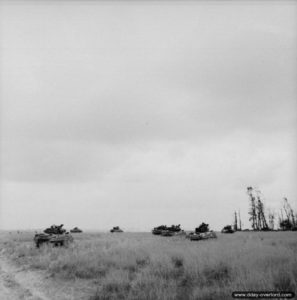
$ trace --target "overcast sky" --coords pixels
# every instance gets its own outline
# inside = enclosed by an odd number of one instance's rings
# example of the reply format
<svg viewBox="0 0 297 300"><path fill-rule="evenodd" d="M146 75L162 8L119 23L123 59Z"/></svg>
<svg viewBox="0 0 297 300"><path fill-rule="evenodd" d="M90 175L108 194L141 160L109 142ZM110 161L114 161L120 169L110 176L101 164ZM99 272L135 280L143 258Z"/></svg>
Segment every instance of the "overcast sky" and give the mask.
<svg viewBox="0 0 297 300"><path fill-rule="evenodd" d="M43 228L55 223L92 229L105 230L119 224L125 230L148 230L160 224L182 224L183 228L192 229L204 221L213 229L220 230L222 226L232 222L234 209L240 210L245 227L249 227L247 186L257 187L262 191L266 205L277 211L284 196L297 209L297 144L297 1L291 1L138 1L0 1L0 32L1 158L0 192L1 196L0 226L4 229L29 228Z"/></svg>

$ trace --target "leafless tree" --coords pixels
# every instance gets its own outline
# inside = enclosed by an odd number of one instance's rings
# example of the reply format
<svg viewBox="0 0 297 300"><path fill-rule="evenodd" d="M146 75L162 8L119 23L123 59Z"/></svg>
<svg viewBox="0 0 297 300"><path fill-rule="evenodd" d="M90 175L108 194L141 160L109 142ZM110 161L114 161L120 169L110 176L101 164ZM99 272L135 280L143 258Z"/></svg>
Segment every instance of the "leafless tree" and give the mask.
<svg viewBox="0 0 297 300"><path fill-rule="evenodd" d="M238 225L237 214L235 210L234 215L234 231L237 231L238 229Z"/></svg>
<svg viewBox="0 0 297 300"><path fill-rule="evenodd" d="M253 230L257 230L258 229L257 222L256 207L255 202L255 198L253 194L253 188L251 187L247 187L247 192L249 196L250 200L250 207L249 214L250 216L249 220L250 220L252 224L252 228Z"/></svg>
<svg viewBox="0 0 297 300"><path fill-rule="evenodd" d="M297 224L296 219L297 221L296 215L293 210L286 197L284 197L283 200L284 200L283 205L281 211L281 218L279 221L279 225L282 230L296 230L297 228ZM282 210L284 210L286 216L285 220L283 217Z"/></svg>
<svg viewBox="0 0 297 300"><path fill-rule="evenodd" d="M253 230L269 230L269 228L266 220L264 208L264 205L261 199L261 192L258 190L253 189L252 187L247 187L247 192L250 198L250 209L249 213L251 217L248 219L252 222L252 226Z"/></svg>
<svg viewBox="0 0 297 300"><path fill-rule="evenodd" d="M269 227L271 230L274 230L275 224L275 214L274 212L270 210L268 213L268 217Z"/></svg>

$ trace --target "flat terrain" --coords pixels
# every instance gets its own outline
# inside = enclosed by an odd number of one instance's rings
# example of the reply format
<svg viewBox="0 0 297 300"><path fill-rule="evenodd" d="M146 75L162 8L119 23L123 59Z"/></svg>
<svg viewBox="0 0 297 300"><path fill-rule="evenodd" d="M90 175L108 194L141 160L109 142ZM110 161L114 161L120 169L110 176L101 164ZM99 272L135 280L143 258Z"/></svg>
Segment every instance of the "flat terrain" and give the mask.
<svg viewBox="0 0 297 300"><path fill-rule="evenodd" d="M139 299L155 300L172 299L232 299L231 295L233 291L292 291L296 293L297 285L297 232L237 232L233 234L219 234L217 239L191 242L183 237L168 237L154 236L149 233L84 233L73 235L75 240L68 248L47 246L37 249L33 243L34 232L0 232L0 299L7 300L27 299L32 300L64 300Z"/></svg>

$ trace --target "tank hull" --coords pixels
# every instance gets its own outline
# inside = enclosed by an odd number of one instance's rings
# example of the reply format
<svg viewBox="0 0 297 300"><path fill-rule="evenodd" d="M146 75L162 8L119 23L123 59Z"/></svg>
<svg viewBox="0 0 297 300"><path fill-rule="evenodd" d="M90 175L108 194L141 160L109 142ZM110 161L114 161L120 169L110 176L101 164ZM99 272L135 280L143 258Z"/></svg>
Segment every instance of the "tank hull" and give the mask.
<svg viewBox="0 0 297 300"><path fill-rule="evenodd" d="M203 233L196 234L191 234L190 233L189 238L191 241L204 240L213 238L217 238L217 236L215 232L205 232Z"/></svg>
<svg viewBox="0 0 297 300"><path fill-rule="evenodd" d="M73 229L69 231L72 233L82 233L82 230L78 229Z"/></svg>
<svg viewBox="0 0 297 300"><path fill-rule="evenodd" d="M51 244L55 246L66 246L70 243L73 242L73 237L69 234L49 235L51 234L36 234L34 238L34 241L37 248L38 248L43 244Z"/></svg>

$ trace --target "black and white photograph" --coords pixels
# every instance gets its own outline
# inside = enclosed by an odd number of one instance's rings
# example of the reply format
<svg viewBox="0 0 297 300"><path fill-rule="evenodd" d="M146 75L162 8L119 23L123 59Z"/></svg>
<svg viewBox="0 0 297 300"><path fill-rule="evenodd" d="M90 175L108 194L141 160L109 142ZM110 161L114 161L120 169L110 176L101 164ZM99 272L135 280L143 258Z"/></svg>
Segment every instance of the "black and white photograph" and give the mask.
<svg viewBox="0 0 297 300"><path fill-rule="evenodd" d="M297 291L297 1L290 0L5 0L0 0L0 300L196 300L253 299L295 299Z"/></svg>

